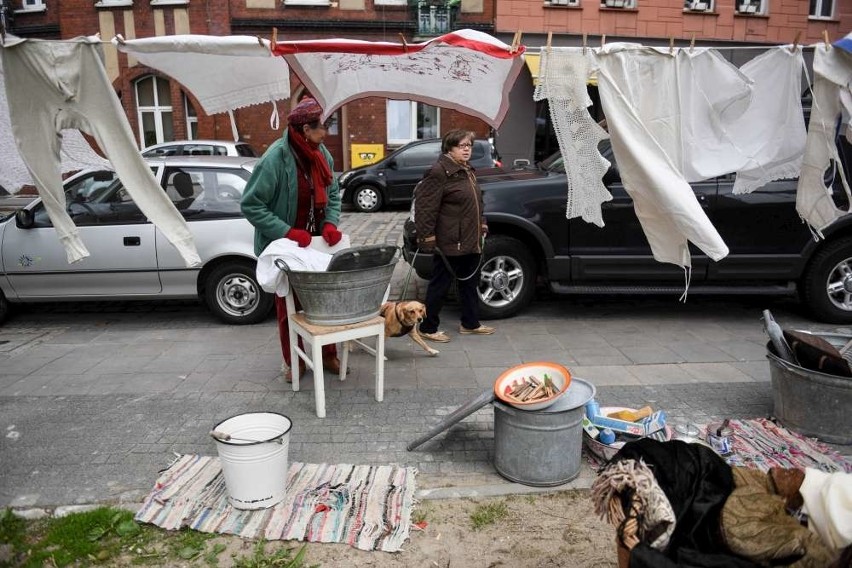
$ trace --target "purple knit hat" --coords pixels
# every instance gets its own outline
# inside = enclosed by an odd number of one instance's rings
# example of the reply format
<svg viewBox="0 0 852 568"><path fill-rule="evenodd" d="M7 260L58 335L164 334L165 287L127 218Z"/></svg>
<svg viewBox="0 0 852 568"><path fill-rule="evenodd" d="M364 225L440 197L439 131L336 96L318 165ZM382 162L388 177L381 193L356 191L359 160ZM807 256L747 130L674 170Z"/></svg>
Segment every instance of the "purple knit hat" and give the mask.
<svg viewBox="0 0 852 568"><path fill-rule="evenodd" d="M294 125L300 125L307 124L319 120L322 114L322 108L314 98L308 96L304 98L292 109L288 115L288 123Z"/></svg>

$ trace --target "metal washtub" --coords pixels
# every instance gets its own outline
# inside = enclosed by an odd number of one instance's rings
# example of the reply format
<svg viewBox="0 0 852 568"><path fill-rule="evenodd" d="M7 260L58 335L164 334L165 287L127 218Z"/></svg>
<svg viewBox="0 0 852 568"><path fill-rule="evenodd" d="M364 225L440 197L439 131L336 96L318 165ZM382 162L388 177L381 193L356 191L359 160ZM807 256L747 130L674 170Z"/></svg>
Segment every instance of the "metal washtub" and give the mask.
<svg viewBox="0 0 852 568"><path fill-rule="evenodd" d="M377 316L386 295L400 252L398 247L387 245L369 245L346 249L334 254L326 272L291 271L281 259L275 261L276 266L287 274L289 282L302 306L307 321L312 324L330 326L357 323Z"/></svg>

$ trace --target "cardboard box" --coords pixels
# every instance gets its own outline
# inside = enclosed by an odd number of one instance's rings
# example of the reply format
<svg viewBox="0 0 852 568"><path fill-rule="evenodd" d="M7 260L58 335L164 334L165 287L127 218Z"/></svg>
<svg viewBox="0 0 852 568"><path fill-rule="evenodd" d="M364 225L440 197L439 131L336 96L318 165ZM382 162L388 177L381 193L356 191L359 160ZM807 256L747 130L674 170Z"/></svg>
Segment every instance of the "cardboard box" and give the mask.
<svg viewBox="0 0 852 568"><path fill-rule="evenodd" d="M599 430L592 424L588 417L584 416L582 420L582 426L585 432L593 439L598 439L599 434Z"/></svg>

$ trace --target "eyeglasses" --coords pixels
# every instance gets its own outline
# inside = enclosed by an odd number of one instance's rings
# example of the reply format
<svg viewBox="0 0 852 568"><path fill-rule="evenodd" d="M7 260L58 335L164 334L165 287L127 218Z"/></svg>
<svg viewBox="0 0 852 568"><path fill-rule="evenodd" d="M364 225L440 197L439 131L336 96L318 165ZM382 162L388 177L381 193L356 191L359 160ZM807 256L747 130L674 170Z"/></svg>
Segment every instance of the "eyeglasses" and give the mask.
<svg viewBox="0 0 852 568"><path fill-rule="evenodd" d="M471 143L460 143L462 144L458 144L457 147L463 149L468 149L472 148L473 144Z"/></svg>

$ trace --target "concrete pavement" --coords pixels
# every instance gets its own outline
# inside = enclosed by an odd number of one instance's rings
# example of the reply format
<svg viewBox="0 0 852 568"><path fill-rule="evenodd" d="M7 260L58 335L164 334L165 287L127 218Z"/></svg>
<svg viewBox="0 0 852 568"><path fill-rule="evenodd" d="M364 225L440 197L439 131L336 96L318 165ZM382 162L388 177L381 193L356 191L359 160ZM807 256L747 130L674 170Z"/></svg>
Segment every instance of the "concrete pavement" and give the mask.
<svg viewBox="0 0 852 568"><path fill-rule="evenodd" d="M485 391L505 368L525 361L552 360L568 366L574 374L595 384L601 405L644 406L666 409L671 422L687 419L701 423L726 417L756 417L772 414L772 401L760 314L768 306L781 325L816 330L837 329L807 320L796 303L784 299L690 297L685 305L672 298L552 297L544 293L522 316L494 322L498 333L483 338L457 335L458 307L449 304L442 315L452 342L436 346L442 354L431 358L407 338L388 339L384 402L375 402L371 357L359 351L351 353L351 376L344 382L327 378L326 419L315 416L312 377L309 372L297 394L281 381L278 336L273 317L260 325L240 327L221 325L201 306L188 302L104 303L70 306L55 304L25 307L0 329L0 506L43 508L86 503L137 503L149 492L158 474L178 453L216 454L209 431L216 422L242 412L268 410L284 413L294 421L289 453L291 461L379 464L391 462L418 467L421 496L492 494L538 491L503 479L493 469L493 410L487 406L411 453L404 448L459 406ZM399 242L404 211L370 214L345 213L341 227L358 244ZM394 274L391 298L399 297L408 268L401 262ZM585 463L572 487L588 486L594 474ZM426 284L412 275L407 297L422 296Z"/></svg>

